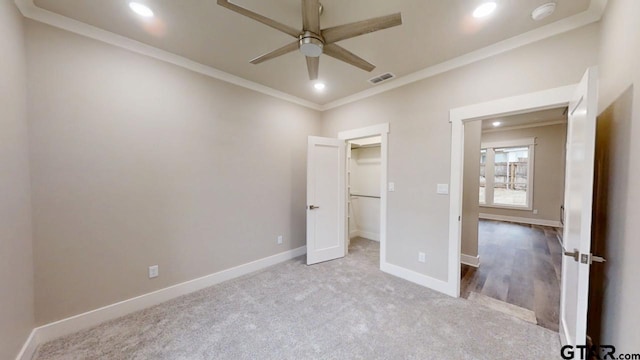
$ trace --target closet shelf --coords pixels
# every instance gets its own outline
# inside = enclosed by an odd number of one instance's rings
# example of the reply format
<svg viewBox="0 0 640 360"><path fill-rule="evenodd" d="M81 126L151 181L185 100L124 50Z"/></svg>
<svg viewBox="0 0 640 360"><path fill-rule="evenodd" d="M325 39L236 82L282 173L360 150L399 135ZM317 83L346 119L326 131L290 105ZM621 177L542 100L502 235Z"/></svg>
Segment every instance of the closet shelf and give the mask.
<svg viewBox="0 0 640 360"><path fill-rule="evenodd" d="M365 195L357 194L350 194L351 197L358 197L371 198L375 198L380 199L380 196Z"/></svg>

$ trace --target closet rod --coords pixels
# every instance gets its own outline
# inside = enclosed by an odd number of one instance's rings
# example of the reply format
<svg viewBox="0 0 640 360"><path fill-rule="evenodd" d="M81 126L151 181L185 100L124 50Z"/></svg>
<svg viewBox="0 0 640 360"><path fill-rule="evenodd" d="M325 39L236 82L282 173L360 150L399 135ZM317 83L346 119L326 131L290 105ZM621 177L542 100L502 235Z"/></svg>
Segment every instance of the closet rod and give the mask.
<svg viewBox="0 0 640 360"><path fill-rule="evenodd" d="M379 199L382 197L378 196L363 195L355 194L350 194L350 196L355 197L360 197L371 198L375 198Z"/></svg>

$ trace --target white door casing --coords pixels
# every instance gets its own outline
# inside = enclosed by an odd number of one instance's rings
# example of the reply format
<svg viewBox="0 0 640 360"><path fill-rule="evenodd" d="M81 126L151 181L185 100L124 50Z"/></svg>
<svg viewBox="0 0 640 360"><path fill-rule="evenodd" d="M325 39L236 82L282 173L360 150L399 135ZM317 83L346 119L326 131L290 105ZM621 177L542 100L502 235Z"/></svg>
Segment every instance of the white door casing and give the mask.
<svg viewBox="0 0 640 360"><path fill-rule="evenodd" d="M400 272L391 270L386 260L387 238L386 239L387 227L387 203L388 193L386 190L387 178L388 146L390 127L389 123L384 123L365 127L338 132L338 138L346 142L347 141L376 136L380 136L381 140L381 158L380 183L382 188L380 194L380 232L379 236L380 248L380 268L381 270L406 279Z"/></svg>
<svg viewBox="0 0 640 360"><path fill-rule="evenodd" d="M588 293L591 253L591 236L596 128L597 104L597 69L589 68L577 88L569 105L566 162L565 201L565 224L563 232L563 247L566 252L578 251L578 262L569 256L563 256L561 293L560 330L564 343L568 345L586 345Z"/></svg>
<svg viewBox="0 0 640 360"><path fill-rule="evenodd" d="M591 233L596 113L597 115L597 69L591 68L586 73L579 84L541 91L458 108L451 110L450 115L452 126L449 243L449 274L447 284L443 292L458 297L460 293L460 255L461 243L460 220L462 205L464 122L473 121L569 105L569 127L568 132L565 195L566 216L564 234L564 247L568 250L578 249L581 258L586 255L586 264L575 262L572 257L563 256L560 320L560 333L563 344L576 345L584 345L586 334Z"/></svg>
<svg viewBox="0 0 640 360"><path fill-rule="evenodd" d="M448 274L447 282L440 288L433 288L455 297L460 297L461 224L464 151L464 123L471 121L476 121L498 117L525 113L533 111L556 108L568 105L572 98L578 85L571 85L535 92L529 93L451 109L450 114L450 121L452 126L451 135L451 162L449 223Z"/></svg>
<svg viewBox="0 0 640 360"><path fill-rule="evenodd" d="M351 197L352 189L351 191L352 181L352 151L351 144L347 142L346 147L346 183L347 205L347 225L346 254L348 254L348 248L349 248L352 231L352 229L357 229L357 225L355 219Z"/></svg>
<svg viewBox="0 0 640 360"><path fill-rule="evenodd" d="M346 253L346 173L346 148L344 140L309 136L308 141L307 166L307 265L344 257Z"/></svg>

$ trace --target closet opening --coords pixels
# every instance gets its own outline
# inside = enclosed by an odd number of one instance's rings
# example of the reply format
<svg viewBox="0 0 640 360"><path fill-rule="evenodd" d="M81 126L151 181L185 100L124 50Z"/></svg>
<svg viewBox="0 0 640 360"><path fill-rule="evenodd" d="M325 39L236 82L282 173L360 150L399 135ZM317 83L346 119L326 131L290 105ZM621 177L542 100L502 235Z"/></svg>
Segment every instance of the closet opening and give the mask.
<svg viewBox="0 0 640 360"><path fill-rule="evenodd" d="M308 141L307 194L307 265L345 257L351 252L359 251L368 265L376 265L381 271L390 272L391 265L386 262L387 193L383 184L387 183L388 144L389 124L385 123L362 128L338 132L338 138L330 138L309 136Z"/></svg>
<svg viewBox="0 0 640 360"><path fill-rule="evenodd" d="M381 135L347 141L347 203L348 253L359 251L374 253L379 251L380 247L381 221L381 193L382 189L381 178L382 164Z"/></svg>

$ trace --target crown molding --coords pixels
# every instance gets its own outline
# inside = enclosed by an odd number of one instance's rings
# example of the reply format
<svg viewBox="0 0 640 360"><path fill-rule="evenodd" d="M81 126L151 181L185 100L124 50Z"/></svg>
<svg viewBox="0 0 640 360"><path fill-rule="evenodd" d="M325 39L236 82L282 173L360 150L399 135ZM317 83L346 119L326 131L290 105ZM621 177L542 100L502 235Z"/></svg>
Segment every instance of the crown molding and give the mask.
<svg viewBox="0 0 640 360"><path fill-rule="evenodd" d="M326 104L322 106L322 111L329 110L398 88L440 74L483 60L532 43L582 27L598 21L602 18L608 0L592 0L589 7L586 11L502 41L443 62L395 79L389 82Z"/></svg>
<svg viewBox="0 0 640 360"><path fill-rule="evenodd" d="M102 29L41 8L35 5L33 0L14 0L17 6L24 17L97 40L140 54L148 56L210 77L299 105L315 110L320 111L322 107L315 103L249 80L236 76L215 68L202 64L178 55Z"/></svg>
<svg viewBox="0 0 640 360"><path fill-rule="evenodd" d="M24 17L100 41L144 55L232 84L318 111L326 111L401 87L505 52L599 21L603 14L608 0L592 0L588 9L583 12L511 38L398 78L392 81L358 93L321 105L246 79L231 74L172 53L64 16L41 8L35 5L33 0L14 0L17 6Z"/></svg>

